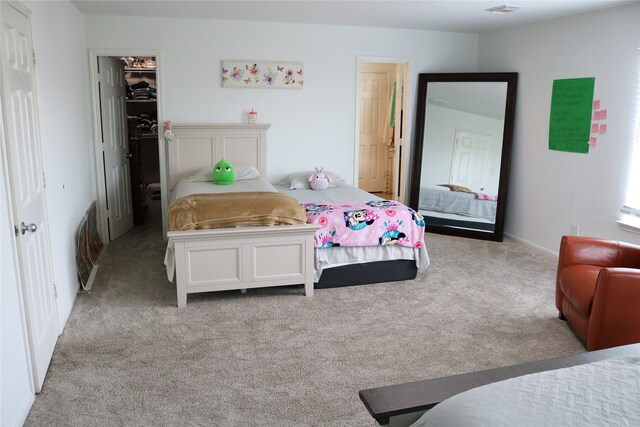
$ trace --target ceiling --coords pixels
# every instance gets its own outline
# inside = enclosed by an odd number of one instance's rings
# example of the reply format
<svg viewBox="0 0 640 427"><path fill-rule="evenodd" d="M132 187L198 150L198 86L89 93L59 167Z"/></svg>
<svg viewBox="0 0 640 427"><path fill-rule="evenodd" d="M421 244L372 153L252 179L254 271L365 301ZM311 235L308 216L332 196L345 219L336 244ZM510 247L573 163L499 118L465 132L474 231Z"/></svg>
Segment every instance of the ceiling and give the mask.
<svg viewBox="0 0 640 427"><path fill-rule="evenodd" d="M112 15L146 17L169 17L301 23L376 27L477 33L560 18L638 2L639 0L575 0L517 1L497 0L493 1L473 0L370 1L327 1L323 0L277 1L264 0L254 1L237 0L233 1L169 1L137 0L133 1L73 0L76 7L85 15ZM504 5L521 6L520 10L505 14L488 13L485 9Z"/></svg>
<svg viewBox="0 0 640 427"><path fill-rule="evenodd" d="M505 103L507 92L507 83L503 82L428 82L427 103L445 108L461 111L482 116L489 117L499 120L503 120L505 115Z"/></svg>

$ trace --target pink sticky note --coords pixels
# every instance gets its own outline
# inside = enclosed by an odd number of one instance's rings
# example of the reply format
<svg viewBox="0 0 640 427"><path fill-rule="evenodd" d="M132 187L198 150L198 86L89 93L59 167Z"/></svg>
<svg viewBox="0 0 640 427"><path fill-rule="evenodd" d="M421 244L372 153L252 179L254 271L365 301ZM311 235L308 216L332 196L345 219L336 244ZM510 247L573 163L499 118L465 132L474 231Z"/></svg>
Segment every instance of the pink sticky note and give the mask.
<svg viewBox="0 0 640 427"><path fill-rule="evenodd" d="M589 145L591 146L595 146L596 142L596 138L594 137L590 137L589 141L588 142Z"/></svg>
<svg viewBox="0 0 640 427"><path fill-rule="evenodd" d="M598 133L599 131L599 125L597 123L593 123L595 124L592 124L591 129L591 133Z"/></svg>
<svg viewBox="0 0 640 427"><path fill-rule="evenodd" d="M593 103L593 109L595 110L599 110L600 108L600 100L594 100Z"/></svg>
<svg viewBox="0 0 640 427"><path fill-rule="evenodd" d="M601 120L605 120L607 117L607 110L600 110L600 118Z"/></svg>
<svg viewBox="0 0 640 427"><path fill-rule="evenodd" d="M600 120L600 111L598 110L599 111L594 111L593 113L592 120L596 121L599 120Z"/></svg>
<svg viewBox="0 0 640 427"><path fill-rule="evenodd" d="M601 134L603 134L607 133L607 124L600 124L599 127L599 131L597 131Z"/></svg>

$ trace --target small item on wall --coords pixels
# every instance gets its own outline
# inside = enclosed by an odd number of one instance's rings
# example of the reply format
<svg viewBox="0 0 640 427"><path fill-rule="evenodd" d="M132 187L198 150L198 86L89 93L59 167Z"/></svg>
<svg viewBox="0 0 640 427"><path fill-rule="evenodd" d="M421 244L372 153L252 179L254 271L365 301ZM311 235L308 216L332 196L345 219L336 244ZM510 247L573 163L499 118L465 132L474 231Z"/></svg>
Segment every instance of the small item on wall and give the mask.
<svg viewBox="0 0 640 427"><path fill-rule="evenodd" d="M257 123L257 112L256 112L252 109L248 114L248 123L252 124Z"/></svg>
<svg viewBox="0 0 640 427"><path fill-rule="evenodd" d="M602 135L607 133L607 123L597 123L607 119L607 110L601 108L601 100L593 100L593 112L592 117L591 132L592 136L590 137L589 146L595 146L597 139L594 134Z"/></svg>
<svg viewBox="0 0 640 427"><path fill-rule="evenodd" d="M290 89L302 89L303 85L303 62L243 60L222 60L222 86L232 88L267 88Z"/></svg>
<svg viewBox="0 0 640 427"><path fill-rule="evenodd" d="M595 78L587 78L553 80L549 132L549 149L554 150L588 154L590 144L591 118Z"/></svg>

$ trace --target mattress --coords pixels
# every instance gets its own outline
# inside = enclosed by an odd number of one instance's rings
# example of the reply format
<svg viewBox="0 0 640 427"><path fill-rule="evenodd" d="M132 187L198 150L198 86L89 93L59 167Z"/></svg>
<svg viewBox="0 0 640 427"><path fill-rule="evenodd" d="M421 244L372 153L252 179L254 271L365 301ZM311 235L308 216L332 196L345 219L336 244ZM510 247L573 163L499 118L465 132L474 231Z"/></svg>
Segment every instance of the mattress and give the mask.
<svg viewBox="0 0 640 427"><path fill-rule="evenodd" d="M420 187L418 206L420 212L427 211L433 211L461 215L495 222L497 202L486 200L476 198L475 193L469 193L452 191L445 189L425 187Z"/></svg>
<svg viewBox="0 0 640 427"><path fill-rule="evenodd" d="M406 260L414 260L419 274L426 270L430 262L426 249L424 245L419 248L396 246L344 247L316 248L314 260L314 281L318 283L324 269L360 263L383 261ZM287 189L276 186L277 191L295 198L302 203L336 203L358 201L384 200L383 199L345 183L320 191L308 189Z"/></svg>
<svg viewBox="0 0 640 427"><path fill-rule="evenodd" d="M452 397L440 403L423 415L412 427L447 426L453 427L546 426L640 426L640 357L625 357L517 377L476 388Z"/></svg>

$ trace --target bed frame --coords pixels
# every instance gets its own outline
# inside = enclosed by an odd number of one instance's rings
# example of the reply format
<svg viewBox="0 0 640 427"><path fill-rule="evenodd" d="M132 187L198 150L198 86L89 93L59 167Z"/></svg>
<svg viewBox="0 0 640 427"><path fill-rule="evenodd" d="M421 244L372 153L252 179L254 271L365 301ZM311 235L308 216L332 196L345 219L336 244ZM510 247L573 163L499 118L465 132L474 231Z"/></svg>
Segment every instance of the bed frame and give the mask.
<svg viewBox="0 0 640 427"><path fill-rule="evenodd" d="M389 386L360 390L359 396L370 413L380 425L392 427L401 427L411 425L424 413L445 399L473 388L519 376L585 364L618 357L640 356L640 343L579 354L487 370Z"/></svg>
<svg viewBox="0 0 640 427"><path fill-rule="evenodd" d="M475 221L472 218L466 217L468 219L444 218L430 215L431 211L423 210L418 211L422 214L426 222L431 225L450 227L466 228L475 230L479 230L493 232L495 228L495 223ZM465 217L459 216L461 218Z"/></svg>
<svg viewBox="0 0 640 427"><path fill-rule="evenodd" d="M187 231L169 231L166 235L175 248L175 257L177 304L179 308L185 307L189 293L304 284L305 296L313 296L314 247L313 236L319 226L303 224L266 227L245 227ZM195 172L224 158L233 164L255 165L262 175L266 177L266 132L270 125L264 124L173 124L173 137L167 141L169 188L173 188L180 178L187 177Z"/></svg>

